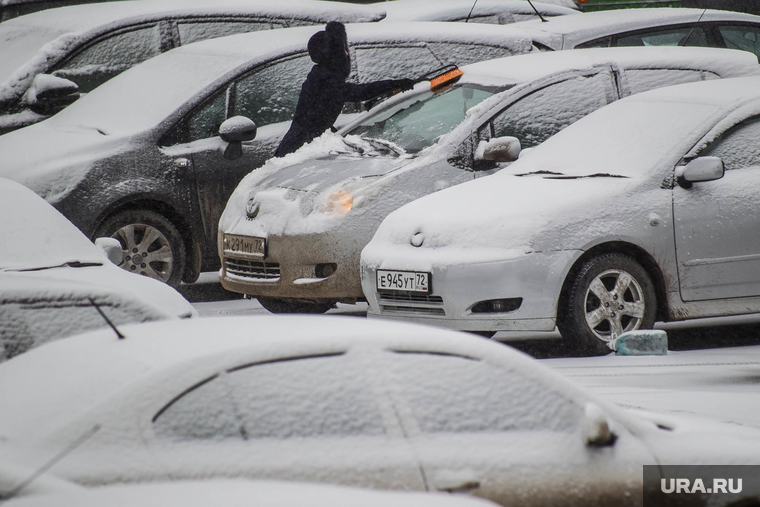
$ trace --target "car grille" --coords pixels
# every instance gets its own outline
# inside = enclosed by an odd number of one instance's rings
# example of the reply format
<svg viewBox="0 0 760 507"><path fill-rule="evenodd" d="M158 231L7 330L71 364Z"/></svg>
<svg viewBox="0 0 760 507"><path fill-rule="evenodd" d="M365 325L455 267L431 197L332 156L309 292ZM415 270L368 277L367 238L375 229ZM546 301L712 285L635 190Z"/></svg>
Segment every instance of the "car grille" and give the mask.
<svg viewBox="0 0 760 507"><path fill-rule="evenodd" d="M444 316L445 312L443 308L443 299L439 296L425 294L405 292L378 292L378 299L381 312L396 313L413 313L431 315L439 315Z"/></svg>
<svg viewBox="0 0 760 507"><path fill-rule="evenodd" d="M271 263L227 258L225 261L225 269L228 274L246 278L271 281L280 279L280 267L279 263Z"/></svg>

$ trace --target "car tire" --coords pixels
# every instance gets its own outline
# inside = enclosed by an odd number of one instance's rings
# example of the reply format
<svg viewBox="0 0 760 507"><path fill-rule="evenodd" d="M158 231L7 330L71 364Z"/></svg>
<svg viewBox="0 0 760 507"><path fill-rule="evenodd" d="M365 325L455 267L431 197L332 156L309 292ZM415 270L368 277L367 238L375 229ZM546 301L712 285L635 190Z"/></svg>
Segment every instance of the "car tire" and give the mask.
<svg viewBox="0 0 760 507"><path fill-rule="evenodd" d="M565 297L561 299L558 313L557 326L563 338L574 341L579 351L585 355L601 355L612 352L608 344L614 335L618 336L624 332L639 329L651 329L655 323L657 305L655 287L647 271L633 258L624 254L610 253L591 258L584 263L570 281L570 285Z"/></svg>
<svg viewBox="0 0 760 507"><path fill-rule="evenodd" d="M259 297L258 300L262 307L268 311L275 314L305 313L306 314L322 314L334 307L334 302L312 302L292 300L287 300L265 297Z"/></svg>
<svg viewBox="0 0 760 507"><path fill-rule="evenodd" d="M117 212L106 219L97 229L95 237L113 237L121 243L123 251L123 260L119 266L127 271L147 276L156 279L176 288L180 284L186 261L185 247L178 229L164 216L153 211L136 209Z"/></svg>

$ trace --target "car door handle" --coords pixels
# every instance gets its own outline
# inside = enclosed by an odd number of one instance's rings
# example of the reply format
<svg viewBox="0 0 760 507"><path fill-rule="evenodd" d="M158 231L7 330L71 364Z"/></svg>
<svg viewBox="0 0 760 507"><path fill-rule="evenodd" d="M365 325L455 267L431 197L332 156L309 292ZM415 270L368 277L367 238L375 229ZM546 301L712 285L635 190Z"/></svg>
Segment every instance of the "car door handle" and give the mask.
<svg viewBox="0 0 760 507"><path fill-rule="evenodd" d="M473 471L446 471L442 470L437 472L434 476L433 480L433 484L436 489L440 491L446 491L451 493L460 492L468 492L480 487L480 481Z"/></svg>

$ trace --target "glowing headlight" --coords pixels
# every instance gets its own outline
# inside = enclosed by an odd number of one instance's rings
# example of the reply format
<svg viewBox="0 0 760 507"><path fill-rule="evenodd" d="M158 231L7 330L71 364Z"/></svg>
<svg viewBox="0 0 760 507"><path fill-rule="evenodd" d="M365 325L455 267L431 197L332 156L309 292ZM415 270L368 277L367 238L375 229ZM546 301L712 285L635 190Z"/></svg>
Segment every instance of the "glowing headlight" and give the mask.
<svg viewBox="0 0 760 507"><path fill-rule="evenodd" d="M333 192L329 195L325 201L318 206L318 211L326 213L332 213L344 216L347 215L352 208L353 204L353 196L349 191L341 189Z"/></svg>

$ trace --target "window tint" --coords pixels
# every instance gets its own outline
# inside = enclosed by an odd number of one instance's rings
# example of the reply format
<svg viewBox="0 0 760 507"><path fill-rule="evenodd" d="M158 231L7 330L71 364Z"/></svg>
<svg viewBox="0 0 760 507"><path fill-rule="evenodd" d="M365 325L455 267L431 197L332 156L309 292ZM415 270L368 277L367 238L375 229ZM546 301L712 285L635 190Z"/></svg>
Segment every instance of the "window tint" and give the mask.
<svg viewBox="0 0 760 507"><path fill-rule="evenodd" d="M718 76L710 72L675 69L633 69L624 72L627 89L630 94L634 94L664 86L710 79L718 78Z"/></svg>
<svg viewBox="0 0 760 507"><path fill-rule="evenodd" d="M726 171L755 166L760 166L760 123L760 116L745 121L731 128L710 144L700 155L720 157L723 161Z"/></svg>
<svg viewBox="0 0 760 507"><path fill-rule="evenodd" d="M247 439L270 438L283 439L290 438L369 435L384 436L385 432L380 412L359 366L342 356L329 356L298 359L259 364L232 371L211 380L191 390L170 405L155 418L154 429L159 437L177 440L237 438Z"/></svg>
<svg viewBox="0 0 760 507"><path fill-rule="evenodd" d="M386 79L399 79L419 76L441 67L443 63L423 44L415 46L355 46L354 52L359 81L364 82Z"/></svg>
<svg viewBox="0 0 760 507"><path fill-rule="evenodd" d="M749 26L719 26L718 28L723 38L727 48L749 51L760 57L760 28Z"/></svg>
<svg viewBox="0 0 760 507"><path fill-rule="evenodd" d="M576 428L581 416L581 409L574 403L536 381L521 376L513 372L478 361L460 357L419 353L399 353L393 355L392 370L396 378L396 389L404 398L424 433L530 431L538 430L571 431Z"/></svg>
<svg viewBox="0 0 760 507"><path fill-rule="evenodd" d="M610 36L601 38L576 45L575 48L579 49L586 48L595 48L610 47L612 43L612 37Z"/></svg>
<svg viewBox="0 0 760 507"><path fill-rule="evenodd" d="M615 45L620 47L627 46L693 46L708 47L706 36L704 31L701 27L685 26L671 29L627 35L621 35L615 38Z"/></svg>
<svg viewBox="0 0 760 507"><path fill-rule="evenodd" d="M436 56L438 60L445 64L455 64L461 66L485 60L510 56L517 54L508 48L503 47L480 44L442 43L432 43L428 46ZM410 74L416 76L419 74Z"/></svg>
<svg viewBox="0 0 760 507"><path fill-rule="evenodd" d="M273 24L268 21L223 20L210 21L206 20L200 20L198 21L182 21L177 24L180 37L180 42L182 45L202 40L229 35L283 27L279 24Z"/></svg>
<svg viewBox="0 0 760 507"><path fill-rule="evenodd" d="M313 64L307 54L282 60L263 68L259 68L239 80L236 87L233 115L240 115L248 117L255 122L257 126L262 126L292 120L299 97L301 86Z"/></svg>
<svg viewBox="0 0 760 507"><path fill-rule="evenodd" d="M607 71L588 76L578 76L546 87L523 97L493 118L494 137L513 136L519 139L523 149L540 144L548 138L581 118L611 102L614 98L611 77Z"/></svg>
<svg viewBox="0 0 760 507"><path fill-rule="evenodd" d="M53 74L59 77L68 79L76 83L82 92L88 92L123 71L160 53L160 34L158 25L153 25L120 33L100 40L79 51L65 62L57 67Z"/></svg>

